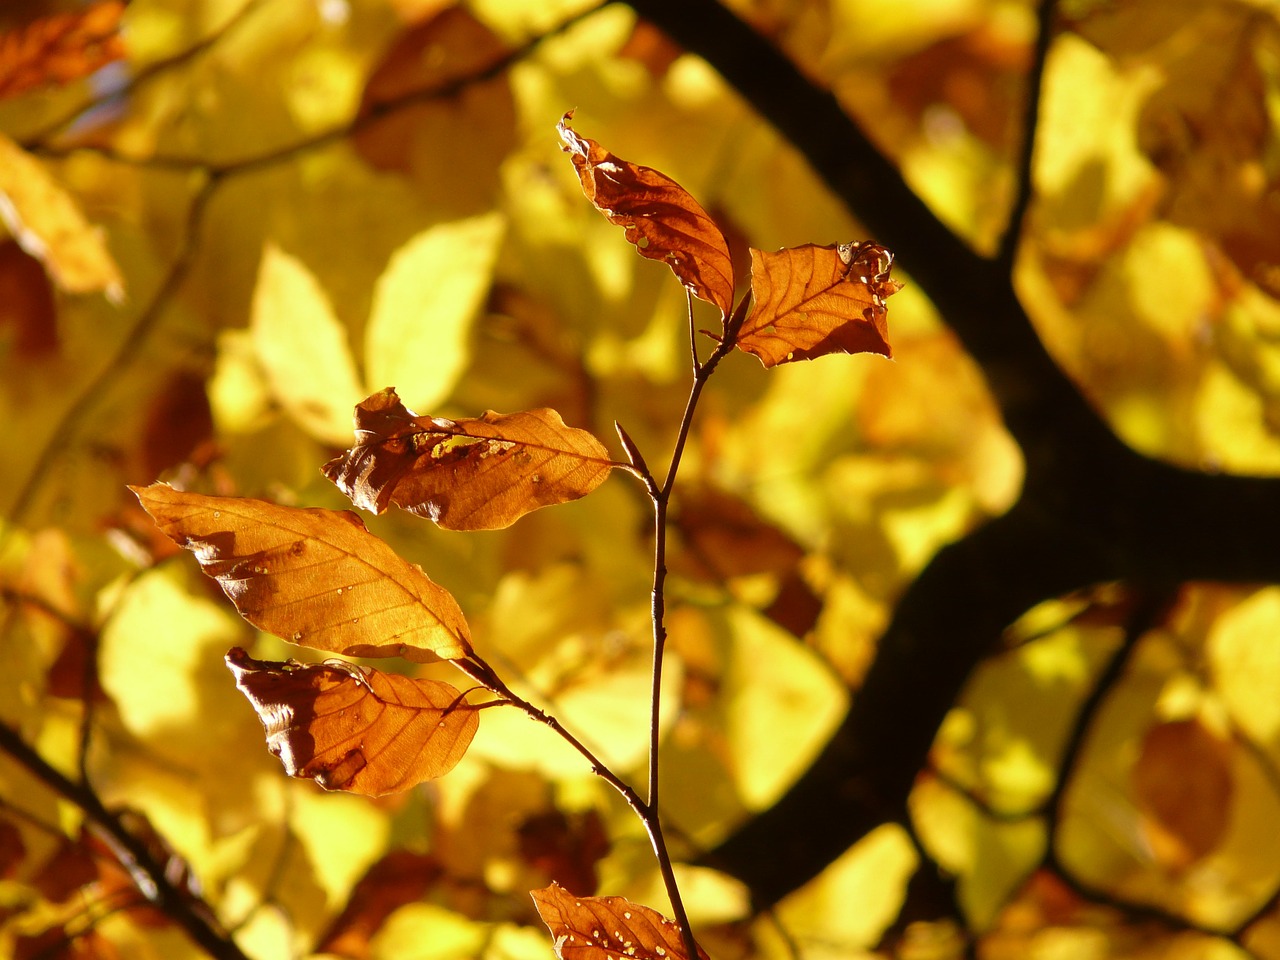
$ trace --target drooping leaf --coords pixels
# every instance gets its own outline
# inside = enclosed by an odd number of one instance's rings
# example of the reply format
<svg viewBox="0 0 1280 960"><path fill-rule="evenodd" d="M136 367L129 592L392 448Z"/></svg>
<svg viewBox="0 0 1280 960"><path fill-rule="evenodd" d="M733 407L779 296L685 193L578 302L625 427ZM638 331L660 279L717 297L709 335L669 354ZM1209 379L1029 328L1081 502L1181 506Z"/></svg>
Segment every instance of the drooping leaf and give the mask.
<svg viewBox="0 0 1280 960"><path fill-rule="evenodd" d="M609 958L643 958L647 960L689 960L678 925L654 910L619 897L577 897L555 883L543 889L531 891L538 913L554 937L556 955L562 960L605 960ZM708 960L706 953L700 947L697 954L703 960Z"/></svg>
<svg viewBox="0 0 1280 960"><path fill-rule="evenodd" d="M411 678L335 661L319 664L256 661L236 647L225 656L228 666L265 727L268 749L280 758L290 776L314 780L324 788L374 796L400 791L449 772L464 754L478 727L479 709L465 702L456 688L441 681Z"/></svg>
<svg viewBox="0 0 1280 960"><path fill-rule="evenodd" d="M0 99L13 97L29 90L47 86L65 84L89 75L101 67L126 55L119 27L126 4L120 0L103 0L78 12L56 14L35 20L19 29L0 35Z"/></svg>
<svg viewBox="0 0 1280 960"><path fill-rule="evenodd" d="M890 357L885 300L902 286L890 278L893 255L878 243L866 242L828 246L806 245L770 253L752 250L751 286L754 303L736 337L736 346L758 357L767 368L785 362L810 359L829 354L871 352Z"/></svg>
<svg viewBox="0 0 1280 960"><path fill-rule="evenodd" d="M0 133L0 219L25 251L43 263L50 276L61 289L74 294L102 292L113 302L122 301L124 294L123 278L98 228L90 224L77 202L38 159L20 148L14 141Z"/></svg>
<svg viewBox="0 0 1280 960"><path fill-rule="evenodd" d="M471 652L469 629L455 599L415 565L401 559L388 545L367 531L359 517L352 512L289 507L249 498L221 498L179 491L162 483L143 488L130 487L167 537L194 553L206 574L217 579L242 616L252 624L300 645L349 656L370 657L402 656L416 662L466 658Z"/></svg>
<svg viewBox="0 0 1280 960"><path fill-rule="evenodd" d="M546 408L504 415L489 411L479 418L457 420L418 416L404 407L393 388L387 388L361 402L355 410L357 444L324 466L324 473L359 507L379 514L393 504L452 530L500 529L539 507L573 501L595 490L615 465L601 443L586 431L566 426L557 412Z"/></svg>
<svg viewBox="0 0 1280 960"><path fill-rule="evenodd" d="M564 150L569 153L587 199L613 223L624 227L626 239L635 245L642 256L665 262L693 295L718 307L726 317L732 308L735 280L729 246L722 232L702 206L678 183L656 170L622 160L592 140L579 136L569 125L571 111L557 125Z"/></svg>

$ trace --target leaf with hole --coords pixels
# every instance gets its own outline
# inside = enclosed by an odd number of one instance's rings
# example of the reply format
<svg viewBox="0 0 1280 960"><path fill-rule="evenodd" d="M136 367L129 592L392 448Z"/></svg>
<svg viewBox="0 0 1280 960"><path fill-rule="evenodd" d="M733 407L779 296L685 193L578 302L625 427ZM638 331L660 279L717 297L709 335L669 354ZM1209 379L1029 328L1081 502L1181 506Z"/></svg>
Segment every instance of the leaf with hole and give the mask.
<svg viewBox="0 0 1280 960"><path fill-rule="evenodd" d="M206 574L217 579L242 616L254 625L290 641L319 650L357 657L401 656L416 662L464 659L472 654L469 628L454 598L367 530L358 515L348 511L288 507L255 499L215 497L180 491L161 483L144 488L130 487L165 535L193 553Z"/></svg>
<svg viewBox="0 0 1280 960"><path fill-rule="evenodd" d="M578 897L554 883L545 889L531 891L538 913L554 937L556 955L563 960L603 960L626 957L638 960L689 960L678 925L654 910L620 897ZM708 960L706 953L700 947L697 954L701 960Z"/></svg>
<svg viewBox="0 0 1280 960"><path fill-rule="evenodd" d="M290 776L313 780L326 789L376 796L401 791L428 780L443 776L461 759L478 729L479 708L465 702L457 688L441 681L407 677L337 661L315 664L257 661L235 647L226 656L227 665L265 727L268 749L280 758Z"/></svg>
<svg viewBox="0 0 1280 960"><path fill-rule="evenodd" d="M766 367L833 354L870 352L890 356L885 300L902 287L890 278L893 256L887 249L873 242L832 246L806 245L770 253L752 250L751 281L753 304L734 340L737 347L758 357Z"/></svg>
<svg viewBox="0 0 1280 960"><path fill-rule="evenodd" d="M359 507L379 514L393 504L452 530L487 530L507 527L532 510L577 499L593 491L616 465L602 444L591 433L565 425L559 414L547 408L505 415L489 411L479 418L455 420L418 416L403 406L393 387L367 398L356 407L356 445L324 466L324 473Z"/></svg>
<svg viewBox="0 0 1280 960"><path fill-rule="evenodd" d="M571 111L557 124L564 150L569 153L586 198L613 223L624 227L626 239L636 246L641 256L665 262L693 295L719 308L726 317L732 308L735 280L728 243L713 219L685 189L662 172L620 159L594 141L578 135L570 126Z"/></svg>

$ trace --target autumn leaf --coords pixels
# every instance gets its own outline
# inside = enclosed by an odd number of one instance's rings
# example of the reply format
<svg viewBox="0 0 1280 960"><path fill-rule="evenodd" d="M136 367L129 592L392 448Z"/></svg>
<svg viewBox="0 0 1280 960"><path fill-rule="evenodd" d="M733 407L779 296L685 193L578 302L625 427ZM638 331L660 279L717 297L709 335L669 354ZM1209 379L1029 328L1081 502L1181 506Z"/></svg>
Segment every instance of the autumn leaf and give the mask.
<svg viewBox="0 0 1280 960"><path fill-rule="evenodd" d="M418 416L404 407L393 388L388 388L362 401L355 410L357 444L324 466L323 471L358 507L380 514L393 504L452 530L483 530L504 528L535 509L578 499L596 489L615 465L601 443L588 432L566 426L557 412L546 408L506 415L487 412L480 418L457 420Z"/></svg>
<svg viewBox="0 0 1280 960"><path fill-rule="evenodd" d="M678 926L658 912L620 897L576 897L555 883L545 889L531 891L538 913L554 937L556 955L562 960L603 960L614 957L641 960L687 960L688 956ZM697 955L704 960L708 960L706 953L700 947Z"/></svg>
<svg viewBox="0 0 1280 960"><path fill-rule="evenodd" d="M1224 841L1230 820L1235 784L1231 767L1232 743L1216 736L1196 718L1160 723L1147 731L1131 775L1135 803L1143 815L1142 830L1157 859L1171 871L1183 870L1213 852Z"/></svg>
<svg viewBox="0 0 1280 960"><path fill-rule="evenodd" d="M89 75L105 65L126 56L119 28L126 4L120 0L105 0L77 12L56 14L35 20L19 29L0 35L0 99L14 97L29 90L47 86L65 84Z"/></svg>
<svg viewBox="0 0 1280 960"><path fill-rule="evenodd" d="M89 223L76 200L61 186L39 160L19 147L13 140L0 133L0 219L23 249L42 263L57 286L66 292L75 294L102 292L113 302L120 302L125 294L123 278L98 228Z"/></svg>
<svg viewBox="0 0 1280 960"><path fill-rule="evenodd" d="M236 647L225 656L228 666L265 727L268 749L280 758L290 776L313 780L324 788L374 796L400 791L449 772L464 754L478 727L479 709L465 702L457 689L442 681L412 678L335 661L318 664L256 661Z"/></svg>
<svg viewBox="0 0 1280 960"><path fill-rule="evenodd" d="M620 159L594 141L580 136L569 127L572 111L565 114L557 126L565 151L569 153L587 199L613 223L624 227L626 237L644 257L665 262L693 295L716 306L727 317L733 305L735 279L728 243L713 219L685 189L661 172Z"/></svg>
<svg viewBox="0 0 1280 960"><path fill-rule="evenodd" d="M891 357L884 300L902 287L889 277L893 255L878 243L866 242L833 246L806 245L770 253L752 250L751 281L753 304L735 338L737 347L758 357L766 367L797 360L814 359L828 354L872 352Z"/></svg>
<svg viewBox="0 0 1280 960"><path fill-rule="evenodd" d="M429 579L419 567L400 558L389 546L368 531L354 512L289 507L249 498L221 498L179 491L164 484L130 488L169 539L193 552L206 574L217 579L242 616L252 624L298 644L347 656L374 657L402 656L416 662L466 658L472 653L468 626L453 596Z"/></svg>

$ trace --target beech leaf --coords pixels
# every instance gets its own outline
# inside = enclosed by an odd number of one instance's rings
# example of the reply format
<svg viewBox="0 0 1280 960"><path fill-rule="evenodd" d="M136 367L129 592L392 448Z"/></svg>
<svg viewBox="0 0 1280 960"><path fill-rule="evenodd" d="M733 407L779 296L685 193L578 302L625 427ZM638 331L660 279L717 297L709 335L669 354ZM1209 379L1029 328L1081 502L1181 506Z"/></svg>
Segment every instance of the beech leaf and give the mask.
<svg viewBox="0 0 1280 960"><path fill-rule="evenodd" d="M554 938L555 955L562 960L605 960L609 958L633 958L637 960L689 960L678 924L654 910L620 897L577 897L555 883L543 889L531 891L538 912ZM708 960L706 952L699 948L698 955L701 960Z"/></svg>
<svg viewBox="0 0 1280 960"><path fill-rule="evenodd" d="M488 411L479 418L457 420L418 416L402 405L393 387L362 400L355 410L356 445L324 466L323 471L358 507L380 514L393 504L452 530L486 530L504 528L535 509L578 499L596 489L615 465L603 445L588 432L566 426L558 413L546 408L504 415Z"/></svg>
<svg viewBox="0 0 1280 960"><path fill-rule="evenodd" d="M767 368L785 362L812 359L829 354L873 352L890 357L885 300L902 287L889 277L893 255L877 243L830 245L806 245L770 253L751 250L751 275L752 307L736 335L736 346L758 357Z"/></svg>
<svg viewBox="0 0 1280 960"><path fill-rule="evenodd" d="M167 537L193 553L206 574L217 579L242 616L256 626L300 645L354 657L402 657L417 662L464 659L472 653L468 626L454 598L371 533L354 512L289 507L249 498L222 498L178 491L164 484L130 488Z"/></svg>
<svg viewBox="0 0 1280 960"><path fill-rule="evenodd" d="M565 150L569 153L587 199L613 223L624 227L625 235L643 257L665 262L693 295L720 308L722 316L729 316L736 282L727 240L710 215L682 186L657 170L622 160L592 140L580 136L569 127L572 111L564 115L557 127Z"/></svg>
<svg viewBox="0 0 1280 960"><path fill-rule="evenodd" d="M313 780L325 789L375 796L401 791L449 772L461 758L478 729L479 709L465 702L456 688L442 681L405 677L338 661L315 664L257 661L235 647L224 658L239 687L251 703L265 727L268 749L281 759L289 776Z"/></svg>

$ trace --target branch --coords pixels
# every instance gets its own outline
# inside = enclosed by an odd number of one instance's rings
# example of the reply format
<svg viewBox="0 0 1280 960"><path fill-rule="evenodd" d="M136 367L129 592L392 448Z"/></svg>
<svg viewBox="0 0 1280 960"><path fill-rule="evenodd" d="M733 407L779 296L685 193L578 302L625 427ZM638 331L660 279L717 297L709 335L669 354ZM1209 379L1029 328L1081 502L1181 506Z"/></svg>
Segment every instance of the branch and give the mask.
<svg viewBox="0 0 1280 960"><path fill-rule="evenodd" d="M216 960L247 960L246 956L221 927L206 903L174 885L166 875L165 866L155 860L145 843L127 831L116 816L107 810L90 786L73 782L47 762L9 726L0 723L0 748L48 787L81 809L133 881L140 895L182 928L195 943Z"/></svg>

